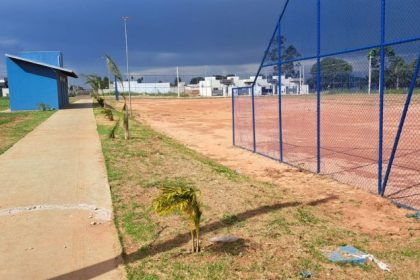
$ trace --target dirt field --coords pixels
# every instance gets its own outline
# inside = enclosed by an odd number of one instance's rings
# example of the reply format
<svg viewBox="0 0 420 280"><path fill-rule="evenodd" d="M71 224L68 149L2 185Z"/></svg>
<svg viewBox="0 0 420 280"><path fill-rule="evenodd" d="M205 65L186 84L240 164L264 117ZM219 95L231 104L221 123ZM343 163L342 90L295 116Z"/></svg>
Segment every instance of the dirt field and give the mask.
<svg viewBox="0 0 420 280"><path fill-rule="evenodd" d="M342 184L325 176L318 176L251 153L243 149L232 147L230 131L231 112L229 100L223 99L191 100L159 99L137 99L133 101L136 116L142 124L132 122L132 141L124 142L121 130L117 139L109 141L107 128L99 127L103 134L103 146L106 157L116 216L124 249L124 257L129 275L134 279L139 275L153 279L296 279L302 269L309 269L317 279L418 279L418 244L420 228L416 220L405 217L407 211L397 208L388 201L357 188ZM189 254L188 233L176 217L156 217L149 209L151 200L158 194L156 187L169 180L178 180L182 178L193 182L200 191L205 211L203 222L203 243L204 253L196 257ZM333 265L321 255L324 249L344 244L353 245L376 256L391 265L393 273L385 274L372 264L366 267ZM225 249L215 248L208 239L222 232L241 236L244 242ZM144 123L181 141L191 147L249 177L239 176L231 170L222 167L166 137L150 130ZM113 124L106 124L109 130Z"/></svg>
<svg viewBox="0 0 420 280"><path fill-rule="evenodd" d="M302 197L317 195L340 195L340 203L334 203L327 206L334 211L344 211L346 217L346 221L363 230L370 231L384 230L396 234L401 234L406 225L404 218L406 211L397 208L389 201L354 187L340 183L325 176L321 176L305 172L292 172L293 168L277 162L232 146L231 119L231 106L230 99L184 99L180 100L168 99L133 99L133 108L138 119L146 122L159 131L177 139L194 149L241 173L249 175L259 179L280 184L286 188L290 188L297 196ZM363 207L355 207L351 201L363 201Z"/></svg>
<svg viewBox="0 0 420 280"><path fill-rule="evenodd" d="M378 163L378 120L379 116L378 96L372 95L328 95L321 98L321 173L331 176L341 182L360 187L377 194ZM316 100L314 96L286 96L282 98L283 152L283 160L295 166L316 172ZM420 209L420 162L418 158L420 151L418 144L420 140L420 124L417 120L420 116L420 95L414 95L408 114L395 159L390 175L385 195L398 202ZM277 97L268 96L255 98L256 148L258 152L276 159L280 158L278 103ZM384 105L383 175L386 170L405 100L405 95L386 95ZM238 97L235 102L236 145L253 150L251 111L250 97Z"/></svg>

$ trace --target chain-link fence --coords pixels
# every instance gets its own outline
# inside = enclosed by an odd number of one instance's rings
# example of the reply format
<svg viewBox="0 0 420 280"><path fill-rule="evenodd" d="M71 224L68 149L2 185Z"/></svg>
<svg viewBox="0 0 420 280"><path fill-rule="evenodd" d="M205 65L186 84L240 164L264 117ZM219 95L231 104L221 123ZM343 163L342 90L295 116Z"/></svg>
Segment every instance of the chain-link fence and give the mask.
<svg viewBox="0 0 420 280"><path fill-rule="evenodd" d="M328 175L342 182L363 188L390 198L396 202L416 209L420 208L420 83L419 75L420 27L417 20L420 13L420 0L374 0L367 1L351 0L345 1L327 0L286 0L284 7L257 74L249 87L234 89L232 97L234 144L260 154L310 171Z"/></svg>

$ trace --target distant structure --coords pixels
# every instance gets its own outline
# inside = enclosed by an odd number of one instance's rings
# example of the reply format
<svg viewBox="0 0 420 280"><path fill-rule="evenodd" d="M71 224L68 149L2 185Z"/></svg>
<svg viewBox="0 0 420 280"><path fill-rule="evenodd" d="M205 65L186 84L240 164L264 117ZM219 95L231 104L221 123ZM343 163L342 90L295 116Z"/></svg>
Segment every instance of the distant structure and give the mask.
<svg viewBox="0 0 420 280"><path fill-rule="evenodd" d="M198 85L200 96L206 97L217 96L232 96L232 88L243 87L248 87L252 85L256 76L252 76L248 79L241 79L237 76L229 76L224 79L218 79L215 77L205 77L204 81L200 81ZM282 75L282 95L292 95L309 94L309 86L302 81L304 80L297 78L287 78ZM278 95L278 77L266 78L262 76L257 76L255 87L255 95Z"/></svg>
<svg viewBox="0 0 420 280"><path fill-rule="evenodd" d="M42 104L52 109L61 109L69 103L68 86L68 77L78 78L75 72L69 69L63 68L63 56L61 52L55 51L48 51L46 52L21 52L18 56L6 54L6 60L8 81L10 100L10 107L11 111L29 110L34 110L39 109L40 105Z"/></svg>
<svg viewBox="0 0 420 280"><path fill-rule="evenodd" d="M129 84L132 93L147 94L155 95L164 94L168 94L177 92L177 86L173 85L172 84L168 82L148 83L140 81L123 81L123 83L117 81L117 85L120 90L124 90L125 92L129 87L128 88ZM185 85L184 81L179 83L180 87L180 91L183 92L185 91Z"/></svg>
<svg viewBox="0 0 420 280"><path fill-rule="evenodd" d="M1 79L0 80L0 97L5 97L9 96L9 94L7 78L3 78Z"/></svg>

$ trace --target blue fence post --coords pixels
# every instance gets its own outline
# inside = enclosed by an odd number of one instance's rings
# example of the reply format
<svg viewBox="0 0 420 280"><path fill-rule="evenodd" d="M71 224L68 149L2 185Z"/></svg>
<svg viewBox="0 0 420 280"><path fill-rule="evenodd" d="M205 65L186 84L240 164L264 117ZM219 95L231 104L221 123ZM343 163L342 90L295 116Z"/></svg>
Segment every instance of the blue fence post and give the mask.
<svg viewBox="0 0 420 280"><path fill-rule="evenodd" d="M382 186L381 195L384 196L389 177L391 170L395 157L399 142L404 126L405 120L407 115L411 100L413 94L420 68L420 54L417 59L416 67L413 76L409 89L406 100L404 106L397 133L394 142L390 158L387 167Z"/></svg>
<svg viewBox="0 0 420 280"><path fill-rule="evenodd" d="M232 142L234 147L236 145L235 132L235 104L234 95L235 89L232 89Z"/></svg>
<svg viewBox="0 0 420 280"><path fill-rule="evenodd" d="M253 151L255 154L256 150L256 134L255 117L255 98L254 87L251 88L252 104L252 118L253 136Z"/></svg>
<svg viewBox="0 0 420 280"><path fill-rule="evenodd" d="M385 64L385 45L384 47L385 41L385 0L381 0L381 35L380 58L380 79L379 84L380 82L379 88L380 86L379 95L379 119L378 152L378 194L382 194L382 176L383 170L382 172L383 166L382 168L383 162L383 119L384 111L383 113L384 101L384 86Z"/></svg>
<svg viewBox="0 0 420 280"><path fill-rule="evenodd" d="M321 122L320 116L320 112L321 108L320 103L321 95L320 97L321 89L321 66L320 62L321 42L321 4L320 0L317 0L317 125L316 123L317 135L316 143L317 147L316 149L317 159L317 173L321 173L321 163L320 144L321 146L320 137L320 120Z"/></svg>
<svg viewBox="0 0 420 280"><path fill-rule="evenodd" d="M278 52L277 54L278 58L278 62L277 66L278 70L278 111L279 117L278 115L279 129L279 145L280 161L283 162L283 138L282 117L282 103L281 88L282 90L281 79L281 48L281 19L279 19L277 28L278 46L277 44Z"/></svg>
<svg viewBox="0 0 420 280"><path fill-rule="evenodd" d="M119 99L119 94L117 81L117 77L115 75L114 77L115 93L115 97L118 102Z"/></svg>

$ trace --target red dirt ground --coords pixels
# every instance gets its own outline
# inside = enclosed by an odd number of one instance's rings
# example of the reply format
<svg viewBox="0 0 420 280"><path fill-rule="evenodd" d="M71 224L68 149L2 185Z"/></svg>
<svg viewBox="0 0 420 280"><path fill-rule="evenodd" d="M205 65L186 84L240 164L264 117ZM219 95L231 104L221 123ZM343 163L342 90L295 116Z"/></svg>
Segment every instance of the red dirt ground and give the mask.
<svg viewBox="0 0 420 280"><path fill-rule="evenodd" d="M327 95L322 97L321 106L321 173L331 176L341 182L360 187L377 194L378 163L378 96L372 95ZM286 96L282 97L283 153L283 160L295 166L316 172L316 101L315 96ZM420 123L416 120L420 119L420 95L414 95L406 121L394 163L390 175L385 195L399 202L420 209L420 162L418 158L420 154ZM278 98L268 96L255 98L256 130L257 152L267 155L276 159L280 159L278 109ZM384 128L383 175L386 169L400 119L405 97L401 95L386 95L384 111ZM240 97L236 99L235 108L236 144L247 149L252 149L252 136L251 105L249 97Z"/></svg>
<svg viewBox="0 0 420 280"><path fill-rule="evenodd" d="M405 236L408 228L419 228L415 222L404 217L407 211L395 207L390 201L369 193L358 188L343 184L324 176L302 171L266 158L232 146L232 132L231 128L232 116L230 99L154 99L133 99L133 109L138 120L148 123L155 129L172 137L184 143L188 146L241 173L263 180L275 183L283 188L287 188L298 198L306 199L313 196L322 195L337 195L340 199L325 204L325 211L339 211L345 215L345 222L365 232L384 231L397 236ZM284 132L293 131L300 131L300 136L295 134L294 138L285 136L285 142L291 142L302 141L302 144L295 149L299 152L291 153L291 157L306 163L312 160L302 160L307 154L306 149L312 149L305 146L305 139L309 138L313 139L314 133L301 128L300 125L305 122L306 116L293 116L296 122L284 128ZM349 110L340 110L339 119L345 119L360 110L368 115L364 119L368 122L372 122L369 118L377 112L375 108L364 109L360 106L355 106L353 112ZM295 106L299 111L303 105L309 115L313 114L310 97L308 95L306 102L298 102ZM367 141L366 146L371 146L374 140L369 137L363 136L356 143ZM333 147L334 142L344 141L331 136L330 142L324 141ZM257 106L256 111L257 115L264 110L273 113L272 109L261 108ZM340 120L336 121L335 126L340 126ZM371 124L361 129L368 130ZM324 109L323 118L328 111ZM293 148L286 147L285 152ZM368 156L368 152L360 153ZM333 157L336 163L338 157ZM356 132L361 128L355 128ZM294 107L290 104L289 109Z"/></svg>

